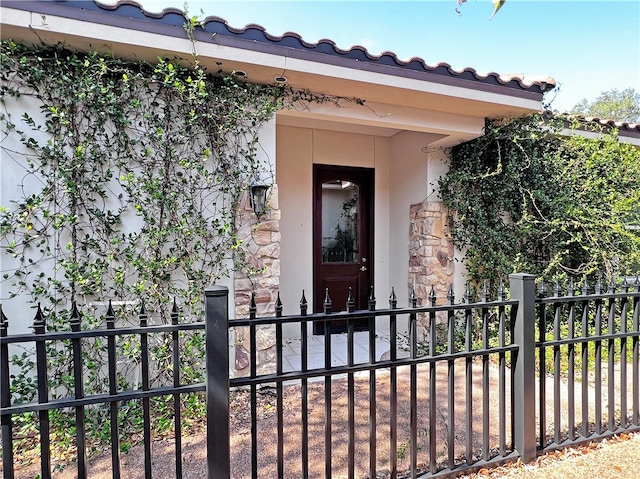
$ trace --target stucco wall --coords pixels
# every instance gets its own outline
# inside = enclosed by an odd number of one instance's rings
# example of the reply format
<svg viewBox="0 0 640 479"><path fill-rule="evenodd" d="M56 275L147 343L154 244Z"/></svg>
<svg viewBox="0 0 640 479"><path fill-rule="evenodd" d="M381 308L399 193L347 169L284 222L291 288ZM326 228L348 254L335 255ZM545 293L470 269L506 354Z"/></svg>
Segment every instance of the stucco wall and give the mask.
<svg viewBox="0 0 640 479"><path fill-rule="evenodd" d="M393 286L401 306L406 305L408 297L409 231L409 214L411 205L425 200L430 192L435 200L436 194L428 188L428 172L431 167L436 174L440 174L442 157L429 155L426 148L434 136L421 133L402 132L390 137L385 137L278 125L276 133L278 154L276 170L281 212L281 272L280 285L285 314L292 314L298 311L302 288L310 305L313 301L312 246L312 167L314 163L375 168L374 259L375 263L374 280L377 303L380 308L387 308L390 291Z"/></svg>

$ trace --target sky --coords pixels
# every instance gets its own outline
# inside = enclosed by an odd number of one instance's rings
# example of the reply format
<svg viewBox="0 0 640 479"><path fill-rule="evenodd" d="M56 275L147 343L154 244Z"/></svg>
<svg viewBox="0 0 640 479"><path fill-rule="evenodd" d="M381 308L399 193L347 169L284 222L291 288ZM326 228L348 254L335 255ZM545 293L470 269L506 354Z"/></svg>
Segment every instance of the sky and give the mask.
<svg viewBox="0 0 640 479"><path fill-rule="evenodd" d="M293 31L309 43L328 38L343 50L359 44L375 55L388 51L395 53L400 59L421 58L430 66L445 62L457 70L472 67L480 73L523 74L531 80L550 77L556 79L559 89L549 94L546 99L554 110L567 111L582 99L595 100L601 92L616 89L634 88L640 94L640 0L610 1L594 1L508 0L492 20L487 21L493 9L491 0L469 0L459 7L460 15L456 14L457 0L388 1L238 0L186 0L189 14L203 19L207 16L221 16L231 27L243 27L248 24L259 24L274 36ZM159 12L166 7L184 8L185 0L137 0L148 11Z"/></svg>

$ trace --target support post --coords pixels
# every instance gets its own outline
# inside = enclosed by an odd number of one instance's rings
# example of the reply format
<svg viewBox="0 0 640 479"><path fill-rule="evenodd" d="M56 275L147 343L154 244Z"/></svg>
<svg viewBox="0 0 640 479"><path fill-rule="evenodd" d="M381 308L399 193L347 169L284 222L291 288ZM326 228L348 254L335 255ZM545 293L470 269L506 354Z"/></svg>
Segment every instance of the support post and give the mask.
<svg viewBox="0 0 640 479"><path fill-rule="evenodd" d="M535 366L535 275L520 273L509 275L510 282L511 298L519 301L517 313L513 330L513 343L518 345L518 352L515 362L512 366L514 370L512 390L513 397L514 437L514 448L520 454L522 462L526 463L535 459L537 450L536 437Z"/></svg>
<svg viewBox="0 0 640 479"><path fill-rule="evenodd" d="M205 290L205 321L206 343L206 397L207 419L207 479L219 479L230 478L229 402L229 367L228 288L220 286L211 286Z"/></svg>

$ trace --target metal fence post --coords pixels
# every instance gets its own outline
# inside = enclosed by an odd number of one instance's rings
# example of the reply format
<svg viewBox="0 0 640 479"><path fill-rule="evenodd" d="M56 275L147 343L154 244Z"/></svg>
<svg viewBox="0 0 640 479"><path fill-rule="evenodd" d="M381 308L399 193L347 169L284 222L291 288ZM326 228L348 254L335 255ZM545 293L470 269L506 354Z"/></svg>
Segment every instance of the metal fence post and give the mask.
<svg viewBox="0 0 640 479"><path fill-rule="evenodd" d="M515 360L512 390L513 397L514 437L514 448L520 455L523 462L528 463L536 458L536 416L535 373L535 275L519 273L510 275L511 298L519 301L515 324L513 330L513 343L518 345L519 349Z"/></svg>
<svg viewBox="0 0 640 479"><path fill-rule="evenodd" d="M3 467L3 477L6 479L14 478L13 455L12 415L1 415L0 419L1 439ZM0 408L11 407L10 379L8 343L0 343ZM0 337L4 338L8 336L8 319L5 315L0 304Z"/></svg>
<svg viewBox="0 0 640 479"><path fill-rule="evenodd" d="M210 286L205 291L206 368L207 446L207 479L221 479L230 477L229 403L229 369L228 288L220 286Z"/></svg>

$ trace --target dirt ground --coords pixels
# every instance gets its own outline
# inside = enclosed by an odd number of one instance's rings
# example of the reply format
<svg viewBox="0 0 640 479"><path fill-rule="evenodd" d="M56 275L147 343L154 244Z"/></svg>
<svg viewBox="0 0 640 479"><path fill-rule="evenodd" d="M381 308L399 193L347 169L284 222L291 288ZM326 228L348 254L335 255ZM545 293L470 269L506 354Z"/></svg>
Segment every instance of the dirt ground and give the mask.
<svg viewBox="0 0 640 479"><path fill-rule="evenodd" d="M460 477L469 478L546 478L563 479L576 478L603 479L640 478L640 434L626 434L600 443L557 451L540 457L532 464L512 464ZM389 405L391 398L389 371L379 371L376 377L376 439L377 479L387 478L391 460L397 460L397 471L403 471L408 467L409 421L409 368L400 368L397 377L398 403L398 449L392 458L389 448ZM332 479L347 478L348 411L346 378L333 381L331 388L332 444L331 452ZM251 456L248 406L250 397L245 390L233 394L231 423L232 479L243 479L251 476ZM299 384L284 387L284 454L286 479L299 479L301 475L301 450L302 426L300 410L301 397ZM272 389L259 392L258 450L257 459L259 478L277 478L277 463L275 397ZM308 385L309 477L325 478L325 459L324 430L325 425L324 382L315 382ZM368 478L370 450L369 425L369 378L366 374L354 377L356 412L354 420L356 479ZM202 479L206 477L206 441L204 432L196 432L183 438L184 479ZM446 447L451 437L447 429L447 368L437 368L436 431L437 457L439 463L446 459ZM464 455L467 433L464 412L466 403L464 364L456 364L455 373L454 413L455 429L453 445L456 457ZM429 463L428 381L418 380L418 463ZM166 439L153 442L153 479L176 478L174 467L174 440ZM477 454L482 443L481 368L474 363L472 423L471 431ZM490 415L490 447L495 448L499 443L498 371L492 366L490 377L489 407ZM144 452L141 445L122 455L123 478L136 479L144 477ZM89 477L95 479L111 478L110 451L104 451L91 457ZM16 479L35 479L39 471L39 464L17 467ZM70 479L78 476L73 466L54 471L53 478ZM562 392L562 423L566 424L566 393ZM547 385L548 397L553 398L552 383ZM581 404L577 403L575 416L580 417ZM418 372L421 378L428 373L425 369ZM506 437L510 437L508 423Z"/></svg>

